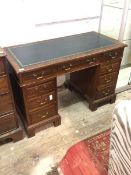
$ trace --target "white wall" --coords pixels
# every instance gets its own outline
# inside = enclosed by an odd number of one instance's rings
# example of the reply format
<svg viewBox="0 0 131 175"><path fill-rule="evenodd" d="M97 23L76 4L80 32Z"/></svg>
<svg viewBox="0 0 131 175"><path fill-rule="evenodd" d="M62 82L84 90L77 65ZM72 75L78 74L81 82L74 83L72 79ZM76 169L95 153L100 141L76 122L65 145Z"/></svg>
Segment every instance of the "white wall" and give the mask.
<svg viewBox="0 0 131 175"><path fill-rule="evenodd" d="M78 21L74 22L64 23L52 25L45 24L55 21L56 22L66 20L72 20L91 17L93 16L97 16L100 14L101 0L91 0L93 1L87 0L63 0L65 1L57 0L0 0L1 9L0 12L0 44L2 47L7 46L35 41L62 36L69 35L77 33L85 32L98 29L99 20L95 19L91 21L87 20Z"/></svg>

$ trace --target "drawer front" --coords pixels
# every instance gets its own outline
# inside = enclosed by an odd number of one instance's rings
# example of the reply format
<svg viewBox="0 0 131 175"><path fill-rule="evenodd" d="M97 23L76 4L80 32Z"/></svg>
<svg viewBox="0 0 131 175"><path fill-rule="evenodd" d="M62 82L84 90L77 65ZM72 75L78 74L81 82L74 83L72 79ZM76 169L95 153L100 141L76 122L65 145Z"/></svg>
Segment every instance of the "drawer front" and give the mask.
<svg viewBox="0 0 131 175"><path fill-rule="evenodd" d="M117 72L113 72L113 73L108 74L101 76L100 75L99 82L99 86L105 86L106 85L107 87L108 84L112 85L110 84L115 84L117 79L117 75L118 73Z"/></svg>
<svg viewBox="0 0 131 175"><path fill-rule="evenodd" d="M55 90L56 88L56 79L54 79L54 80L40 84L32 87L33 86L29 87L26 87L25 89L26 95L28 99L40 96L44 94L46 94L50 92Z"/></svg>
<svg viewBox="0 0 131 175"><path fill-rule="evenodd" d="M13 106L11 96L8 94L4 94L6 95L1 95L0 98L0 116L2 113L6 113L9 112L13 110Z"/></svg>
<svg viewBox="0 0 131 175"><path fill-rule="evenodd" d="M47 78L52 78L50 77L54 76L57 71L57 67L55 66L49 66L51 67L44 68L34 71L29 72L22 75L22 79L23 83L28 84L35 82L45 81Z"/></svg>
<svg viewBox="0 0 131 175"><path fill-rule="evenodd" d="M51 106L47 108L42 109L34 112L30 114L31 123L33 124L41 121L48 118L53 116L56 115L57 115L57 108L54 104L53 106Z"/></svg>
<svg viewBox="0 0 131 175"><path fill-rule="evenodd" d="M36 98L30 99L28 102L28 107L29 111L31 111L44 106L47 105L48 105L55 102L57 100L56 95L56 93L55 92L51 92L45 95L40 96Z"/></svg>
<svg viewBox="0 0 131 175"><path fill-rule="evenodd" d="M58 70L59 74L64 73L72 72L80 69L83 68L94 66L98 63L98 57L86 57L86 56L78 60L72 61L66 63L62 63L58 65Z"/></svg>
<svg viewBox="0 0 131 175"><path fill-rule="evenodd" d="M15 115L13 112L12 114L2 115L4 116L0 117L0 134L2 134L9 131L14 129L17 128L17 124Z"/></svg>
<svg viewBox="0 0 131 175"><path fill-rule="evenodd" d="M107 86L109 87L102 88L98 90L97 91L96 95L96 99L102 98L110 95L114 93L115 91L115 86Z"/></svg>
<svg viewBox="0 0 131 175"><path fill-rule="evenodd" d="M8 81L7 77L5 76L0 76L0 94L3 94L9 92Z"/></svg>
<svg viewBox="0 0 131 175"><path fill-rule="evenodd" d="M4 64L2 59L0 59L0 74L4 74L5 73L5 69Z"/></svg>
<svg viewBox="0 0 131 175"><path fill-rule="evenodd" d="M100 74L104 74L112 72L118 71L120 67L120 63L122 62L119 61L113 64L112 62L109 64L102 66L101 64L100 69Z"/></svg>
<svg viewBox="0 0 131 175"><path fill-rule="evenodd" d="M123 50L125 49L121 48L123 49L118 49L110 51L108 51L104 53L103 53L102 57L104 58L102 59L107 59L108 62L108 59L114 61L118 60L116 59L118 58L122 58L123 54Z"/></svg>

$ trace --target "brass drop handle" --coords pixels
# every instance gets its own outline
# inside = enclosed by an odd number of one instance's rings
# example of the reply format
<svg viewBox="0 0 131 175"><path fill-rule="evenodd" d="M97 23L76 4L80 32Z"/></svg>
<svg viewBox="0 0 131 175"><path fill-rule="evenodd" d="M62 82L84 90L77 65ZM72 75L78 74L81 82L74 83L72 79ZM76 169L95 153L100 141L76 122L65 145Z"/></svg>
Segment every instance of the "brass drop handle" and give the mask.
<svg viewBox="0 0 131 175"><path fill-rule="evenodd" d="M93 64L96 60L96 58L90 58L92 59L87 59L87 61L89 64L89 65Z"/></svg>
<svg viewBox="0 0 131 175"><path fill-rule="evenodd" d="M111 66L107 67L107 71L110 72L113 70L113 65L109 65Z"/></svg>
<svg viewBox="0 0 131 175"><path fill-rule="evenodd" d="M40 76L38 74L34 73L33 75L36 79L40 80L38 79L42 79L45 72L42 72Z"/></svg>
<svg viewBox="0 0 131 175"><path fill-rule="evenodd" d="M38 75L34 73L33 75L37 80L43 78L43 75L38 77Z"/></svg>
<svg viewBox="0 0 131 175"><path fill-rule="evenodd" d="M66 68L66 66L63 66L63 67L65 71L69 71L71 69L72 65L71 63L69 66L69 67Z"/></svg>
<svg viewBox="0 0 131 175"><path fill-rule="evenodd" d="M65 71L67 71L71 69L70 66L69 68L65 68Z"/></svg>
<svg viewBox="0 0 131 175"><path fill-rule="evenodd" d="M45 102L41 102L40 105L46 104L45 103Z"/></svg>
<svg viewBox="0 0 131 175"><path fill-rule="evenodd" d="M37 102L41 105L45 104L45 100L44 102L41 102L39 99Z"/></svg>
<svg viewBox="0 0 131 175"><path fill-rule="evenodd" d="M38 77L36 78L38 79L42 79L44 77L42 76Z"/></svg>
<svg viewBox="0 0 131 175"><path fill-rule="evenodd" d="M37 102L41 104L39 105L42 105L46 103L47 99L46 97L44 100L45 101L43 101L38 100Z"/></svg>
<svg viewBox="0 0 131 175"><path fill-rule="evenodd" d="M109 92L105 92L102 94L107 95L109 94Z"/></svg>
<svg viewBox="0 0 131 175"><path fill-rule="evenodd" d="M105 80L107 84L108 83L111 81L111 76L110 78L106 78L105 76Z"/></svg>
<svg viewBox="0 0 131 175"><path fill-rule="evenodd" d="M91 62L89 62L90 65L94 63L92 60Z"/></svg>
<svg viewBox="0 0 131 175"><path fill-rule="evenodd" d="M106 91L103 92L104 95L108 95L110 91L109 89L106 93Z"/></svg>
<svg viewBox="0 0 131 175"><path fill-rule="evenodd" d="M111 81L111 79L107 80L106 79L106 83L112 82Z"/></svg>
<svg viewBox="0 0 131 175"><path fill-rule="evenodd" d="M43 118L47 117L48 113L47 111L46 114L40 117Z"/></svg>
<svg viewBox="0 0 131 175"><path fill-rule="evenodd" d="M107 72L111 72L113 69L111 68L107 70L109 71Z"/></svg>
<svg viewBox="0 0 131 175"><path fill-rule="evenodd" d="M35 77L39 76L35 73L33 73L33 76Z"/></svg>
<svg viewBox="0 0 131 175"><path fill-rule="evenodd" d="M112 53L107 54L113 59L117 57L116 56L119 54L116 52L114 54Z"/></svg>

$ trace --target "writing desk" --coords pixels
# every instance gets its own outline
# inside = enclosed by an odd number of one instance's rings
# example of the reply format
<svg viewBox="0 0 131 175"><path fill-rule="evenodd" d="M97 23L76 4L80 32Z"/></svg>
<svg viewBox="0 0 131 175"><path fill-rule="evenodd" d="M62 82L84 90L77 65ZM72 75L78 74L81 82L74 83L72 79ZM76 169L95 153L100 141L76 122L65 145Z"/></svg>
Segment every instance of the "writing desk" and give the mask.
<svg viewBox="0 0 131 175"><path fill-rule="evenodd" d="M57 76L65 74L70 72L70 78L66 84L69 88L74 90L82 94L88 101L89 107L92 111L96 110L98 105L103 102L114 102L116 97L115 93L115 89L119 70L124 48L126 45L108 37L94 32L87 33L81 34L76 35L53 39L49 40L5 48L6 55L9 65L8 65L10 72L12 85L16 103L20 114L25 126L27 132L29 137L34 136L35 134L35 129L50 122L53 122L55 127L61 123L58 111L57 86L56 81Z"/></svg>

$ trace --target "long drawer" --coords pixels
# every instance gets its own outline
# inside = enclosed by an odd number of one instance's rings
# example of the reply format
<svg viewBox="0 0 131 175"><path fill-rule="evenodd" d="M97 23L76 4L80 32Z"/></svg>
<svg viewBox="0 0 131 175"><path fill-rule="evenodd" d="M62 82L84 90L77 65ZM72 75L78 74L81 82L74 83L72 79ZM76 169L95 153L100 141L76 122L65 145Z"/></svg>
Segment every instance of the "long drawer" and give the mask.
<svg viewBox="0 0 131 175"><path fill-rule="evenodd" d="M50 81L35 85L36 86L25 87L25 91L27 99L29 99L40 96L44 94L46 94L50 92L55 90L56 88L56 78Z"/></svg>
<svg viewBox="0 0 131 175"><path fill-rule="evenodd" d="M14 113L9 113L11 114L4 115L1 117L0 118L0 134L2 134L9 131L14 129L17 128L17 124L16 120L15 115Z"/></svg>
<svg viewBox="0 0 131 175"><path fill-rule="evenodd" d="M13 106L12 101L10 94L3 94L5 95L1 95L0 98L0 115L4 113L7 113L13 110Z"/></svg>
<svg viewBox="0 0 131 175"><path fill-rule="evenodd" d="M0 76L0 95L5 93L9 92L8 82L7 77L8 76Z"/></svg>
<svg viewBox="0 0 131 175"><path fill-rule="evenodd" d="M94 66L98 63L99 55L96 59L95 55L94 57L92 56L85 57L87 56L84 57L78 60L74 61L70 61L69 63L67 62L68 63L63 63L59 64L58 69L59 74L64 73L72 72L78 70L82 68L80 67L84 68Z"/></svg>
<svg viewBox="0 0 131 175"><path fill-rule="evenodd" d="M30 115L31 122L32 124L35 123L39 122L46 119L55 115L57 115L57 109L56 105L53 105L45 108L41 108L40 110L35 111L32 113Z"/></svg>
<svg viewBox="0 0 131 175"><path fill-rule="evenodd" d="M4 64L2 59L0 59L0 74L5 74L5 69Z"/></svg>
<svg viewBox="0 0 131 175"><path fill-rule="evenodd" d="M31 98L33 99L28 100L27 104L28 106L28 110L31 111L35 110L41 107L44 107L46 105L50 105L51 103L55 103L57 99L56 96L56 92L54 91L55 92L51 92L45 95L40 96L36 98Z"/></svg>

